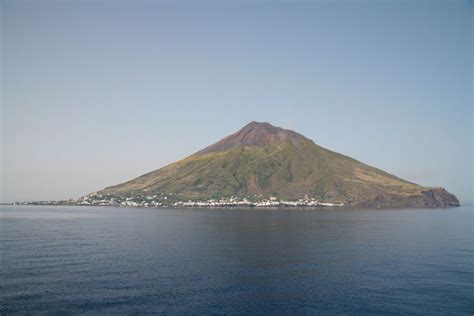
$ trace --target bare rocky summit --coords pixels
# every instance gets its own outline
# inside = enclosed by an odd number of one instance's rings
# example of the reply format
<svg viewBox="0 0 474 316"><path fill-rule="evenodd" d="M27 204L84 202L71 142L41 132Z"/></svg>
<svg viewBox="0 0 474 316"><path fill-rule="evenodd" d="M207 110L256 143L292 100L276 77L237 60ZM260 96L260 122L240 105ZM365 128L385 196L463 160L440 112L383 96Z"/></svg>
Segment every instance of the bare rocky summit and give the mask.
<svg viewBox="0 0 474 316"><path fill-rule="evenodd" d="M225 151L233 148L242 147L250 147L275 146L290 143L295 146L297 146L299 141L308 140L304 136L293 131L274 126L267 122L261 123L253 121L251 122L235 133L200 151L196 154L205 154L207 153Z"/></svg>

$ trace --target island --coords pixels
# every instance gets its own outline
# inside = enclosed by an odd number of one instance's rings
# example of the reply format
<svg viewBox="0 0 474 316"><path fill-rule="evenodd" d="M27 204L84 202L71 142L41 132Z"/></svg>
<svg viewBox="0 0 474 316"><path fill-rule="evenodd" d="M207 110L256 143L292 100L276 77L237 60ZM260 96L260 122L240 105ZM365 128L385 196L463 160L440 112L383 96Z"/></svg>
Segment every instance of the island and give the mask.
<svg viewBox="0 0 474 316"><path fill-rule="evenodd" d="M267 122L250 122L238 131L199 151L183 159L123 183L109 187L77 199L62 201L25 202L31 204L106 205L121 206L164 207L310 207L403 208L427 208L460 206L459 200L452 194L440 187L426 187L400 178L382 170L370 166L348 156L323 148L304 136L294 131L274 126Z"/></svg>

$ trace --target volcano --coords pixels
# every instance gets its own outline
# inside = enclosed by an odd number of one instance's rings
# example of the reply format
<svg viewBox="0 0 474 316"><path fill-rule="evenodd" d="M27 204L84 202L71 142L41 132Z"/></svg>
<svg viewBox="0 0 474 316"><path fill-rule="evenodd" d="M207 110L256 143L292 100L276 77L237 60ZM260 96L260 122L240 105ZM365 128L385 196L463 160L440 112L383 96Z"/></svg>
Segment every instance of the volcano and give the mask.
<svg viewBox="0 0 474 316"><path fill-rule="evenodd" d="M299 133L271 125L270 123L251 122L232 135L228 136L188 157L121 184L109 187L95 193L123 197L154 194L178 196L182 199L206 199L220 197L275 197L292 200L307 196L318 200L344 204L351 207L440 207L459 206L459 201L454 195L441 188L424 187L402 179L349 157L323 148Z"/></svg>

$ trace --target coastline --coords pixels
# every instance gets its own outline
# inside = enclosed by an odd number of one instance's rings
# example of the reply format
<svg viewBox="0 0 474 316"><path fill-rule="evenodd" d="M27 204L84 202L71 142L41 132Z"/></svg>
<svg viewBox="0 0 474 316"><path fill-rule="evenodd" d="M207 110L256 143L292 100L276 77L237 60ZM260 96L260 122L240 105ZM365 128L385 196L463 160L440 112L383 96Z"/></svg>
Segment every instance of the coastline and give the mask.
<svg viewBox="0 0 474 316"><path fill-rule="evenodd" d="M455 209L461 207L469 207L473 205L445 206L428 206L424 207L414 206L353 206L347 205L338 207L332 206L262 206L258 207L252 206L172 206L145 206L101 205L68 204L32 204L34 203L20 204L11 203L7 204L0 204L0 207L11 206L45 207L77 207L92 208L96 207L105 208L139 209L174 210L187 210L185 209L194 210L198 209L205 210L296 210L336 210L340 211L345 210L404 210L411 209L409 210L424 209Z"/></svg>

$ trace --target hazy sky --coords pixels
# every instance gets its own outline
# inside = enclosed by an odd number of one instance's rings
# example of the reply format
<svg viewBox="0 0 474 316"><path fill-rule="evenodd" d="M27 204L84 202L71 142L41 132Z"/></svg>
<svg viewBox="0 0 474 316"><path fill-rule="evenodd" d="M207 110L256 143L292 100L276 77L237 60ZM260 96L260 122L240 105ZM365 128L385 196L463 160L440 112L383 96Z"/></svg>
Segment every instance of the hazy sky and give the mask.
<svg viewBox="0 0 474 316"><path fill-rule="evenodd" d="M188 1L41 1L1 0L2 90L2 191L0 201L51 199L78 197L156 169L196 151L235 131L252 120L263 121L298 131L323 146L423 185L444 187L459 197L462 202L473 201L473 19L474 1L352 1L344 2L236 1L195 3Z"/></svg>

